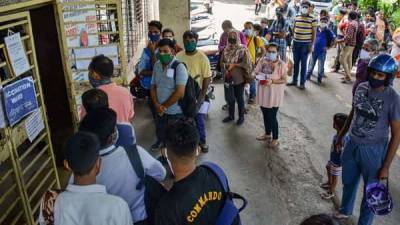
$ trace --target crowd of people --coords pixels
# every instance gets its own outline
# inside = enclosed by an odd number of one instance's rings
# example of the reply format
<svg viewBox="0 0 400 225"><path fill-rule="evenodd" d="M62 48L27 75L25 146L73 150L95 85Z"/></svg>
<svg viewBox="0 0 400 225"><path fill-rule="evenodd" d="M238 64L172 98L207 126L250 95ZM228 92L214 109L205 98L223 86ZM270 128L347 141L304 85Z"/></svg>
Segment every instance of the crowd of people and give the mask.
<svg viewBox="0 0 400 225"><path fill-rule="evenodd" d="M111 78L115 69L112 60L103 55L94 57L89 66L89 81L93 88L82 95L81 121L78 132L69 138L65 146L64 168L73 173L65 190L49 190L43 197L39 219L40 224L153 225L214 224L218 221L232 221L228 224L240 224L239 209L232 214L225 211L226 204L234 195L227 191L226 177L221 179L221 169L216 165L197 165L196 160L200 153L207 153L206 112L198 110L208 102L207 90L213 78L210 63L205 53L197 49L198 33L189 30L183 33L183 48L176 43L174 30L165 27L158 21L149 21L148 26L148 41L135 71L136 77L132 84L131 91L114 83ZM376 14L370 10L364 14L360 13L355 3L345 4L340 1L330 12L322 10L319 14L315 14L313 5L306 1L295 0L289 4L284 1L271 0L267 6L266 15L259 24L248 21L244 23L242 30L235 29L229 20L224 20L218 48L220 57L218 69L223 75L225 106L228 115L221 122L226 123L234 121L236 104L238 109L236 124L240 126L245 122L246 104L259 106L263 117L264 133L255 138L272 149L280 146L277 113L284 100L285 86L297 86L302 90L306 90L306 82L312 78L315 65L318 61L317 85L322 83L327 50L336 46L338 56L332 68L336 71L343 67L343 84L352 82L351 68L357 65L356 80L352 86L353 107L349 115L340 112L333 116L333 127L336 131L332 143L327 169L327 181L320 186L328 191L321 193L322 199L330 199L335 196L338 177L342 175L343 191L341 207L333 217L337 219L345 219L352 215L359 181L363 177L365 186L389 177L389 169L400 141L400 97L391 85L398 69L397 63L393 57L383 53L388 47L385 37L388 28L382 12ZM147 96L155 129L155 139L151 149L159 151L161 156L156 159L137 143L135 132L131 123L135 114L132 94L136 96ZM374 217L367 198L364 193L358 225L371 225ZM302 225L334 224L332 217L322 213L303 220ZM255 14L260 14L261 1L256 1ZM246 103L245 96L248 88L248 98ZM164 182L172 179L172 184Z"/></svg>

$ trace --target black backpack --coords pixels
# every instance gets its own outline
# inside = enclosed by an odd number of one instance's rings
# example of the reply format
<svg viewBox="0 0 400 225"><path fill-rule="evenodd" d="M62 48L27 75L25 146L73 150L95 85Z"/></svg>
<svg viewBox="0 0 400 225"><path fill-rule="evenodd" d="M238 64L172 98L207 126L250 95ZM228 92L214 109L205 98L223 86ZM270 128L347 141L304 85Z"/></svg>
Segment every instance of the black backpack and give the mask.
<svg viewBox="0 0 400 225"><path fill-rule="evenodd" d="M199 76L198 74L195 78L194 78L189 75L188 78L185 88L185 92L183 97L178 101L179 106L180 106L185 117L192 118L196 117L201 106L199 101L198 100L201 93L201 90L196 80ZM182 62L176 60L172 63L171 67L174 71L174 81L176 78L176 68L177 68L179 64L183 64L186 68L186 65Z"/></svg>
<svg viewBox="0 0 400 225"><path fill-rule="evenodd" d="M136 144L124 148L127 154L131 164L136 174L139 178L139 182L136 186L136 190L140 190L144 188L144 200L146 211L148 218L145 220L150 224L154 224L155 209L159 201L162 197L167 191L159 182L152 177L146 174Z"/></svg>

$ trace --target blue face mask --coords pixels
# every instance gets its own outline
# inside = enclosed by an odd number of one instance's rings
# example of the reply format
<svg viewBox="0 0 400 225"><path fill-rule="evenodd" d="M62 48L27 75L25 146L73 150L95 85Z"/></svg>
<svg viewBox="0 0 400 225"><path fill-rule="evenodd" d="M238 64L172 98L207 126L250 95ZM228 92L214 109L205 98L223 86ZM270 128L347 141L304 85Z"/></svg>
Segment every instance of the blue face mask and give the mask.
<svg viewBox="0 0 400 225"><path fill-rule="evenodd" d="M277 53L269 53L266 55L266 59L270 61L276 61L277 59Z"/></svg>
<svg viewBox="0 0 400 225"><path fill-rule="evenodd" d="M92 87L95 88L96 88L103 85L110 84L112 82L111 79L107 78L98 80L93 78L93 77L89 75L89 81Z"/></svg>
<svg viewBox="0 0 400 225"><path fill-rule="evenodd" d="M244 34L245 32L245 35L249 37L253 36L253 31L250 29L245 29Z"/></svg>
<svg viewBox="0 0 400 225"><path fill-rule="evenodd" d="M148 36L151 42L155 42L159 41L160 37L160 35L158 34L153 34L149 33Z"/></svg>

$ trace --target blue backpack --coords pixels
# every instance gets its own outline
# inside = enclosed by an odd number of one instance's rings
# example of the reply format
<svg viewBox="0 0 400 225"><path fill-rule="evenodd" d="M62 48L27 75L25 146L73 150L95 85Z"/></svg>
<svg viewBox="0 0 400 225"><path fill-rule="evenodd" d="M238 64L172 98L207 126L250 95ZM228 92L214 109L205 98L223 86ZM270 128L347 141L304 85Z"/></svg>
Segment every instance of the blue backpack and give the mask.
<svg viewBox="0 0 400 225"><path fill-rule="evenodd" d="M204 162L200 165L212 171L218 178L223 188L226 195L225 201L223 207L220 212L217 218L215 225L232 225L235 221L235 225L242 225L239 214L247 205L247 200L239 194L231 192L228 183L227 177L223 170L217 165L213 163L209 162ZM234 202L234 199L242 200L243 204L240 208L237 208Z"/></svg>

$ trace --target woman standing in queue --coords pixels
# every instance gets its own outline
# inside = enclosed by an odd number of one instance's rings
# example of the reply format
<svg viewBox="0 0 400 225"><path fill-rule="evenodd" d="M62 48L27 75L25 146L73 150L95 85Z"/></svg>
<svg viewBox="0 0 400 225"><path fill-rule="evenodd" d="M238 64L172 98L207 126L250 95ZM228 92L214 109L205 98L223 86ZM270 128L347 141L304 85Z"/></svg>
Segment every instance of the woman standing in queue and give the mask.
<svg viewBox="0 0 400 225"><path fill-rule="evenodd" d="M287 66L285 62L278 57L278 45L272 42L267 47L267 53L264 59L259 62L255 70L257 76L256 76L259 81L257 92L257 103L260 107L263 115L265 133L256 139L260 141L266 141L268 147L275 148L279 146L279 127L277 117L277 113L283 102L284 90L287 79Z"/></svg>
<svg viewBox="0 0 400 225"><path fill-rule="evenodd" d="M251 73L251 62L249 54L247 49L240 42L240 36L239 32L235 31L230 31L228 34L228 45L224 50L222 54L221 63L221 68L223 69L224 77L224 85L225 99L228 105L229 116L222 121L225 123L233 121L235 117L235 101L238 105L238 116L237 125L242 125L244 122L244 112L245 108L244 97L245 73Z"/></svg>

